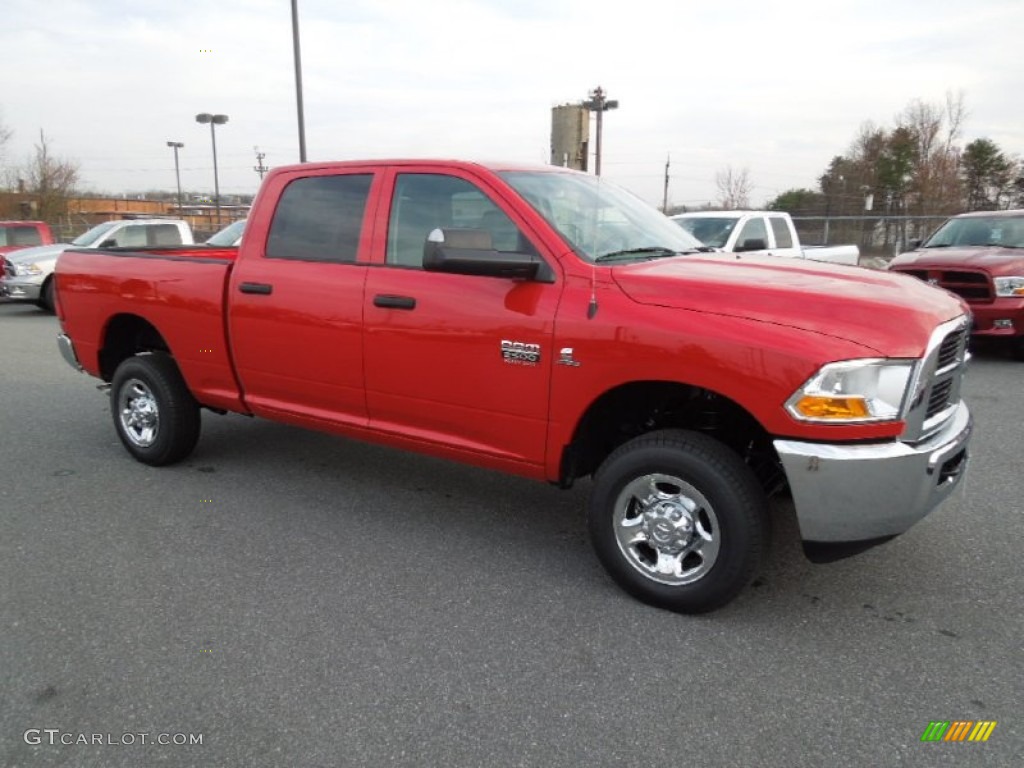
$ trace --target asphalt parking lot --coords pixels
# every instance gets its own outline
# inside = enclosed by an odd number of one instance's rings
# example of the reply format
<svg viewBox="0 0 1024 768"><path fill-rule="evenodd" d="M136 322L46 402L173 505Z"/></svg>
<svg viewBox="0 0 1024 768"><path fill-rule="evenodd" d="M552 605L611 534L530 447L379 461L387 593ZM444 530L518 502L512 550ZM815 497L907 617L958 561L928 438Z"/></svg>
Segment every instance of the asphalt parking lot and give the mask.
<svg viewBox="0 0 1024 768"><path fill-rule="evenodd" d="M969 477L957 496L901 538L855 558L825 566L811 565L801 555L790 510L780 506L770 561L763 576L731 606L705 617L682 617L644 606L618 590L600 568L586 540L583 512L587 483L567 492L524 480L245 418L204 415L204 435L193 457L173 468L153 469L132 461L119 444L95 381L71 370L56 352L57 320L33 308L0 302L0 764L6 766L773 766L1011 766L1024 757L1024 612L1022 608L1024 517L1024 367L996 348L977 348L965 389L977 421ZM997 721L986 743L921 743L922 732L933 720Z"/></svg>

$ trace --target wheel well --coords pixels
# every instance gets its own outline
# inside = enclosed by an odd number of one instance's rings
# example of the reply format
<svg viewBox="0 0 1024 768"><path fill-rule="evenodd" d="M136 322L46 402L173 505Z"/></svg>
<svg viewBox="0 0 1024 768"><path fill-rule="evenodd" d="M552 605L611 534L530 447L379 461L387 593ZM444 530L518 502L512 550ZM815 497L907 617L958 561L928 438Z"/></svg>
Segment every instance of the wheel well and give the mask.
<svg viewBox="0 0 1024 768"><path fill-rule="evenodd" d="M134 315L121 314L114 317L108 324L99 356L101 376L107 382L111 381L118 366L126 359L141 352L156 351L169 352L169 346L154 326L142 318Z"/></svg>
<svg viewBox="0 0 1024 768"><path fill-rule="evenodd" d="M648 432L667 428L686 429L709 435L736 452L754 471L767 493L775 493L785 486L785 476L769 435L751 414L734 401L707 389L673 382L650 381L626 384L609 391L594 401L582 417L562 458L561 483L568 486L575 478L593 474L608 455L625 442Z"/></svg>

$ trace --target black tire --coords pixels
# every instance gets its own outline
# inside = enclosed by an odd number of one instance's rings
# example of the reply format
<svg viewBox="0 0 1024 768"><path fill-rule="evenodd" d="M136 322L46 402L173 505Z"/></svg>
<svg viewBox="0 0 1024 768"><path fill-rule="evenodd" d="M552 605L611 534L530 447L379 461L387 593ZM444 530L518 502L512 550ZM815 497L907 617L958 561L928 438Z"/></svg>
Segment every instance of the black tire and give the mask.
<svg viewBox="0 0 1024 768"><path fill-rule="evenodd" d="M161 352L128 358L119 365L112 380L110 394L111 410L115 428L121 441L130 454L140 462L154 466L170 465L183 459L193 451L200 435L201 419L199 406L192 396L173 359Z"/></svg>
<svg viewBox="0 0 1024 768"><path fill-rule="evenodd" d="M38 304L40 308L52 314L55 312L55 279L51 276L44 284L41 290L40 298Z"/></svg>
<svg viewBox="0 0 1024 768"><path fill-rule="evenodd" d="M710 611L729 603L753 580L763 563L768 544L770 519L767 498L753 473L733 451L706 435L680 430L660 430L631 440L612 453L596 472L589 507L589 527L592 544L602 565L624 590L643 602L675 612L692 614ZM673 567L674 571L657 571L657 562ZM642 501L637 493L647 494Z"/></svg>
<svg viewBox="0 0 1024 768"><path fill-rule="evenodd" d="M1024 362L1024 336L1015 338L1013 342L1012 354L1016 360Z"/></svg>

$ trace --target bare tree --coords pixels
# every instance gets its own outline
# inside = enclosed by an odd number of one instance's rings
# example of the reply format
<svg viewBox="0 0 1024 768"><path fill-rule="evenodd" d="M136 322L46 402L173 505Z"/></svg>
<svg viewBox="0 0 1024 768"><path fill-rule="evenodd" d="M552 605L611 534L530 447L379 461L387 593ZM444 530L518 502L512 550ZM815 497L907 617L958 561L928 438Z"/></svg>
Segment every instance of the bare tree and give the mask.
<svg viewBox="0 0 1024 768"><path fill-rule="evenodd" d="M752 186L748 169L744 168L738 171L730 166L716 173L715 179L719 194L719 205L726 210L736 210L750 207L750 197Z"/></svg>
<svg viewBox="0 0 1024 768"><path fill-rule="evenodd" d="M920 214L950 213L958 209L960 204L958 177L959 149L953 144L959 136L961 125L966 115L963 94L947 93L945 106L926 103L918 99L912 100L896 119L897 129L907 130L914 140L912 183L908 192L908 202L912 201Z"/></svg>
<svg viewBox="0 0 1024 768"><path fill-rule="evenodd" d="M13 134L12 130L8 129L0 118L0 167L2 167L5 154L6 146L8 142ZM4 182L0 181L0 185Z"/></svg>
<svg viewBox="0 0 1024 768"><path fill-rule="evenodd" d="M24 170L24 177L26 181L26 191L35 195L38 207L37 214L41 219L48 221L56 221L66 212L67 200L73 193L79 178L79 167L77 162L53 156L50 150L50 143L44 132L40 129L40 141L35 146L35 153L28 161Z"/></svg>

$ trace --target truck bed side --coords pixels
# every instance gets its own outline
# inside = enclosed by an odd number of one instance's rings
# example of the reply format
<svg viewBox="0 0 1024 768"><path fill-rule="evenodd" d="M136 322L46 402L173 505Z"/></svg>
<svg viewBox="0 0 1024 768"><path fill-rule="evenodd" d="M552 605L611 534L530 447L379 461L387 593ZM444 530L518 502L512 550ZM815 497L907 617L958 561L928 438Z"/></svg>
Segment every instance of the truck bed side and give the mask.
<svg viewBox="0 0 1024 768"><path fill-rule="evenodd" d="M182 247L139 250L118 249L100 250L70 249L61 255L56 269L58 308L66 332L74 342L81 365L91 374L109 381L119 361L144 349L167 349L174 357L192 393L203 405L246 413L230 356L225 323L225 289L238 249L186 246Z"/></svg>

